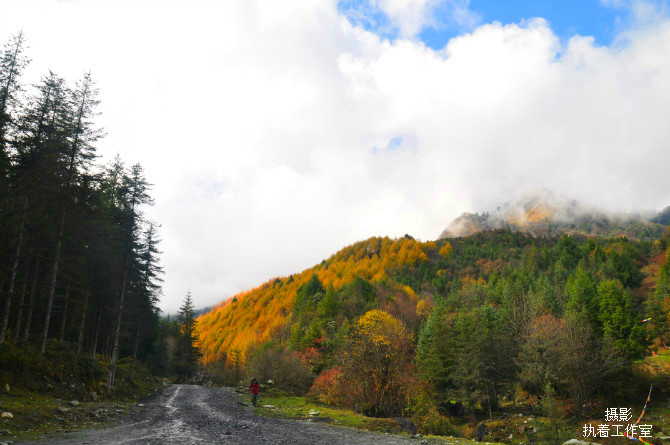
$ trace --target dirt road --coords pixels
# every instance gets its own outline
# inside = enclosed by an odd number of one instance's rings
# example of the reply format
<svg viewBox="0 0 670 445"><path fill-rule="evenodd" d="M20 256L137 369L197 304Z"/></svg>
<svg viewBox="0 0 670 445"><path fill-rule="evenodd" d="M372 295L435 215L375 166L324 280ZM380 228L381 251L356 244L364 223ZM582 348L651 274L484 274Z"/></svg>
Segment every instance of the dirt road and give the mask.
<svg viewBox="0 0 670 445"><path fill-rule="evenodd" d="M364 431L310 422L268 418L254 415L251 408L238 405L235 392L229 388L217 388L189 385L174 385L166 388L146 404L145 411L123 421L120 425L110 428L71 433L34 442L23 442L37 445L114 444L240 444L248 445L265 444L317 445L346 444L410 444L429 443L433 441L411 439L407 437Z"/></svg>

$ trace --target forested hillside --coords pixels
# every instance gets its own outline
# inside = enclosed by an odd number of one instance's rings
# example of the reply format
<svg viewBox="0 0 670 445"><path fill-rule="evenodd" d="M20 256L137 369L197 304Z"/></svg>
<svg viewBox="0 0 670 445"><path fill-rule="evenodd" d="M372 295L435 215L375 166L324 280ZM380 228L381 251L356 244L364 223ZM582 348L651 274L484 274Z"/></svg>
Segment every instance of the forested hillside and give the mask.
<svg viewBox="0 0 670 445"><path fill-rule="evenodd" d="M245 362L250 374L282 381L294 391L306 391L331 404L361 409L371 416L411 415L427 431L447 432L446 416L454 414L473 416L496 411L523 395L543 399L559 397L567 411L578 417L595 413L607 402L621 401L638 392L648 381L634 376L634 363L670 342L669 317L670 305L668 235L652 241L565 235L544 238L500 229L470 236L423 243L406 236L400 239L372 238L348 247L302 273L273 280L234 297L197 320L205 362L227 363L229 367Z"/></svg>
<svg viewBox="0 0 670 445"><path fill-rule="evenodd" d="M268 338L274 331L283 329L292 318L300 319L293 335L295 345L309 345L310 341L321 336L321 330L307 325L307 318L320 302L326 311L330 310L327 305L336 300L344 299L342 309L351 321L366 308L378 307L371 281L387 285L380 294L392 296L385 304L400 316L403 311L413 318L417 306L431 305L430 301L421 300L411 287L394 282L390 278L405 268L416 266L422 270L427 265L449 255L450 248L448 243L444 243L440 251L435 242L421 243L409 237L397 240L386 238L372 238L345 248L329 259L299 274L272 280L255 289L241 293L223 303L198 319L201 345L205 361L219 360L232 352L245 355L251 347ZM337 296L333 295L336 290L341 293Z"/></svg>
<svg viewBox="0 0 670 445"><path fill-rule="evenodd" d="M52 363L39 357L53 358L59 376L66 363L72 364L71 372L76 373L85 368L98 369L94 364L96 357L107 364L106 387L109 392L114 386L119 357L130 357L131 379L136 360L156 363L159 313L156 305L161 292L161 269L159 259L157 224L144 218L143 209L152 203L151 186L140 164L128 166L118 157L110 162L102 162L96 155L97 144L105 132L96 124L98 93L91 75L87 72L74 84L49 71L35 86L23 84L22 74L29 63L24 35L20 33L4 45L0 53L0 262L0 376L5 383L22 384L54 372L47 369Z"/></svg>

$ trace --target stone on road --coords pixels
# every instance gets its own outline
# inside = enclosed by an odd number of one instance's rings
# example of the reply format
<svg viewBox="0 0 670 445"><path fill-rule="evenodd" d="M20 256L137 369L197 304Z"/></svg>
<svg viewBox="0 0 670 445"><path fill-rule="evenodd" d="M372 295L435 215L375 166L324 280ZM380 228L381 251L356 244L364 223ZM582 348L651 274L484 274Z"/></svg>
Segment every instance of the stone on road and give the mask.
<svg viewBox="0 0 670 445"><path fill-rule="evenodd" d="M304 421L268 418L254 415L252 409L238 404L236 395L232 389L190 385L171 385L145 404L145 411L125 420L120 425L109 428L83 431L26 443L38 445L113 444L191 444L195 445L218 444L289 444L294 445L367 444L417 444L416 440L401 436L391 435Z"/></svg>

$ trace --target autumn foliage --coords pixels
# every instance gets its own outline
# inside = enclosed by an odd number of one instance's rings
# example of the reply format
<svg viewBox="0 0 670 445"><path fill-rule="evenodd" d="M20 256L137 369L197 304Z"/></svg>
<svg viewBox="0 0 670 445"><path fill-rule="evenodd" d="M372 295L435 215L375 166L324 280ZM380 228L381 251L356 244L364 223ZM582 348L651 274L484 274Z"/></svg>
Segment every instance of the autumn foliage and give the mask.
<svg viewBox="0 0 670 445"><path fill-rule="evenodd" d="M365 414L376 417L400 415L408 400L408 393L415 386L413 376L415 372L413 364L413 336L399 320L384 311L373 309L359 318L344 350L342 360L342 374L338 382L341 396L351 407L359 406Z"/></svg>
<svg viewBox="0 0 670 445"><path fill-rule="evenodd" d="M554 395L574 404L577 417L586 414L587 401L607 397L620 387L610 376L626 382L636 361L645 357L654 338L658 346L669 337L665 303L669 300L670 272L662 252L668 246L662 241L653 244L620 238L608 239L565 236L536 238L517 232L498 230L455 239L423 243L406 236L400 239L374 238L354 244L300 274L274 279L257 288L240 294L199 319L200 338L205 358L216 362L215 368L238 370L274 382L280 390L296 394L310 393L324 403L356 410L370 416L409 416L422 434L453 434L449 418L468 415L471 420L494 416L520 387L537 400L550 400Z"/></svg>
<svg viewBox="0 0 670 445"><path fill-rule="evenodd" d="M271 333L288 324L298 289L315 274L325 288L337 290L350 283L357 277L373 282L379 282L392 276L404 267L412 267L429 260L429 256L437 254L435 242L422 243L408 237L397 239L374 237L347 247L321 263L296 275L273 279L256 288L241 293L226 301L198 319L198 331L200 335L201 349L206 360L218 360L225 357L228 350L238 350L244 358L252 347L270 338ZM416 296L410 309L392 298L386 300L390 312L399 317L415 317ZM440 255L444 254L444 242Z"/></svg>

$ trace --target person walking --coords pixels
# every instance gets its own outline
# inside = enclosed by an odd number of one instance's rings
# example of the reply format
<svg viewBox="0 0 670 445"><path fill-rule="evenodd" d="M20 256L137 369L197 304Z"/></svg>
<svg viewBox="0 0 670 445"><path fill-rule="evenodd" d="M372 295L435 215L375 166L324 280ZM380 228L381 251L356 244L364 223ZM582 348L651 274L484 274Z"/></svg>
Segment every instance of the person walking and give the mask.
<svg viewBox="0 0 670 445"><path fill-rule="evenodd" d="M253 378L249 387L251 391L252 395L252 402L253 406L256 406L259 392L259 386L258 382L256 378Z"/></svg>

